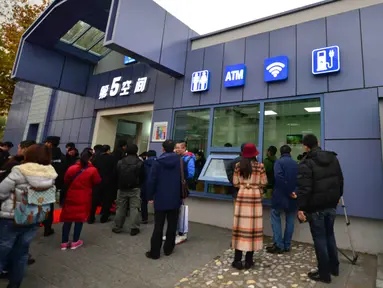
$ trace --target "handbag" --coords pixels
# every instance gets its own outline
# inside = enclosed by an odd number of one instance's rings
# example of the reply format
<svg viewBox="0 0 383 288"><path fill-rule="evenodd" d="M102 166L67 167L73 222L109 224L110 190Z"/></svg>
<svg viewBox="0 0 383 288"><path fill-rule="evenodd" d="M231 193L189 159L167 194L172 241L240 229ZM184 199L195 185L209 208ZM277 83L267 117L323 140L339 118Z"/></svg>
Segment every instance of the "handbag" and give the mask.
<svg viewBox="0 0 383 288"><path fill-rule="evenodd" d="M181 178L181 199L186 199L189 195L190 194L189 191L188 184L185 178L184 169L184 162L181 156L180 160Z"/></svg>
<svg viewBox="0 0 383 288"><path fill-rule="evenodd" d="M72 178L68 184L64 184L64 186L62 190L60 192L60 205L62 206L64 203L66 196L68 189L69 191L70 186L77 177L83 172L87 169L89 168L87 167L85 167L83 168L75 174L73 178Z"/></svg>

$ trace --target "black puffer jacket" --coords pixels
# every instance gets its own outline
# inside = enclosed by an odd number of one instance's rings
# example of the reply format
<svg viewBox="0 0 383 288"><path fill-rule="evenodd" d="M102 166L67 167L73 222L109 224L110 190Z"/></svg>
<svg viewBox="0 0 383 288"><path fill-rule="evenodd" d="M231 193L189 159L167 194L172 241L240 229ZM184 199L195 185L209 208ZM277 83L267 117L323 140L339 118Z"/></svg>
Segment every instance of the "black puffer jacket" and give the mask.
<svg viewBox="0 0 383 288"><path fill-rule="evenodd" d="M64 176L67 169L66 157L65 156L61 151L62 150L58 147L54 147L53 149L52 147L52 165L58 175L57 179L56 177L55 185L57 189L63 189L64 183Z"/></svg>
<svg viewBox="0 0 383 288"><path fill-rule="evenodd" d="M319 148L314 148L302 160L298 168L297 191L296 191L299 210L310 213L329 208L336 208L340 198L343 194L343 183L344 183L342 171L336 153L328 151L324 151Z"/></svg>

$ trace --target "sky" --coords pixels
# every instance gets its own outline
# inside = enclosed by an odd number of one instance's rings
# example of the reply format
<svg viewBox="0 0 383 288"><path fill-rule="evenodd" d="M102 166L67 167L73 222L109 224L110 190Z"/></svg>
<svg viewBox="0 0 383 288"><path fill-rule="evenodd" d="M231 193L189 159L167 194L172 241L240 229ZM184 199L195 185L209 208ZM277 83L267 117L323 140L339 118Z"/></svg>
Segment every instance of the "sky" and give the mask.
<svg viewBox="0 0 383 288"><path fill-rule="evenodd" d="M212 32L240 24L265 17L314 3L320 2L324 0L266 0L268 1L260 0L153 0L188 26L200 35ZM42 0L28 0L32 3L38 3Z"/></svg>

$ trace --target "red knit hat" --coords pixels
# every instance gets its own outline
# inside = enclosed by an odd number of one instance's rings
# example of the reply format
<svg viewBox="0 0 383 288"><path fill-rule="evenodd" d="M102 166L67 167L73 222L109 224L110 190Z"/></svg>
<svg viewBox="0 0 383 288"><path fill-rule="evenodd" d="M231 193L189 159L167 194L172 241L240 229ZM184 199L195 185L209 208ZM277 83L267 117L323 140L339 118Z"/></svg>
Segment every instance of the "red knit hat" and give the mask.
<svg viewBox="0 0 383 288"><path fill-rule="evenodd" d="M244 147L242 153L242 157L247 158L253 158L259 155L259 152L254 144L250 143L247 143Z"/></svg>

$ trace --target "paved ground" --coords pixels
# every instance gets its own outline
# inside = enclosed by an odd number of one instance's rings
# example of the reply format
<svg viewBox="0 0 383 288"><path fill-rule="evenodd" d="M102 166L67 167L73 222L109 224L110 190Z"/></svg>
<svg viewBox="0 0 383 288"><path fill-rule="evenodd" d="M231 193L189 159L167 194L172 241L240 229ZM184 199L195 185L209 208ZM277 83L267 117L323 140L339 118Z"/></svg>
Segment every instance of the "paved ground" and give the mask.
<svg viewBox="0 0 383 288"><path fill-rule="evenodd" d="M375 286L377 260L375 256L361 255L357 266L352 266L342 259L341 276L336 278L331 285L319 285L307 280L306 272L315 266L315 256L311 246L295 243L292 252L281 256L262 253L256 254L256 265L252 270L238 272L233 270L230 266L233 254L228 248L230 241L230 231L205 225L191 223L189 240L185 243L177 246L175 253L170 257L164 256L160 259L155 261L147 259L144 254L147 250L152 229L151 223L144 227L140 235L132 237L127 233L116 235L111 232L112 223L102 224L84 225L83 238L86 245L74 251L61 251L59 248L61 232L61 225L56 225L56 235L49 238L43 238L40 233L32 245L31 252L37 261L35 265L29 267L27 276L23 284L22 288L56 288L61 287L80 288L120 288L124 287L135 288L144 288L148 287L161 288L178 287L182 288L203 287L246 287L251 288L260 287L280 288L289 287L328 287L369 288ZM0 288L6 287L5 282L1 280Z"/></svg>

